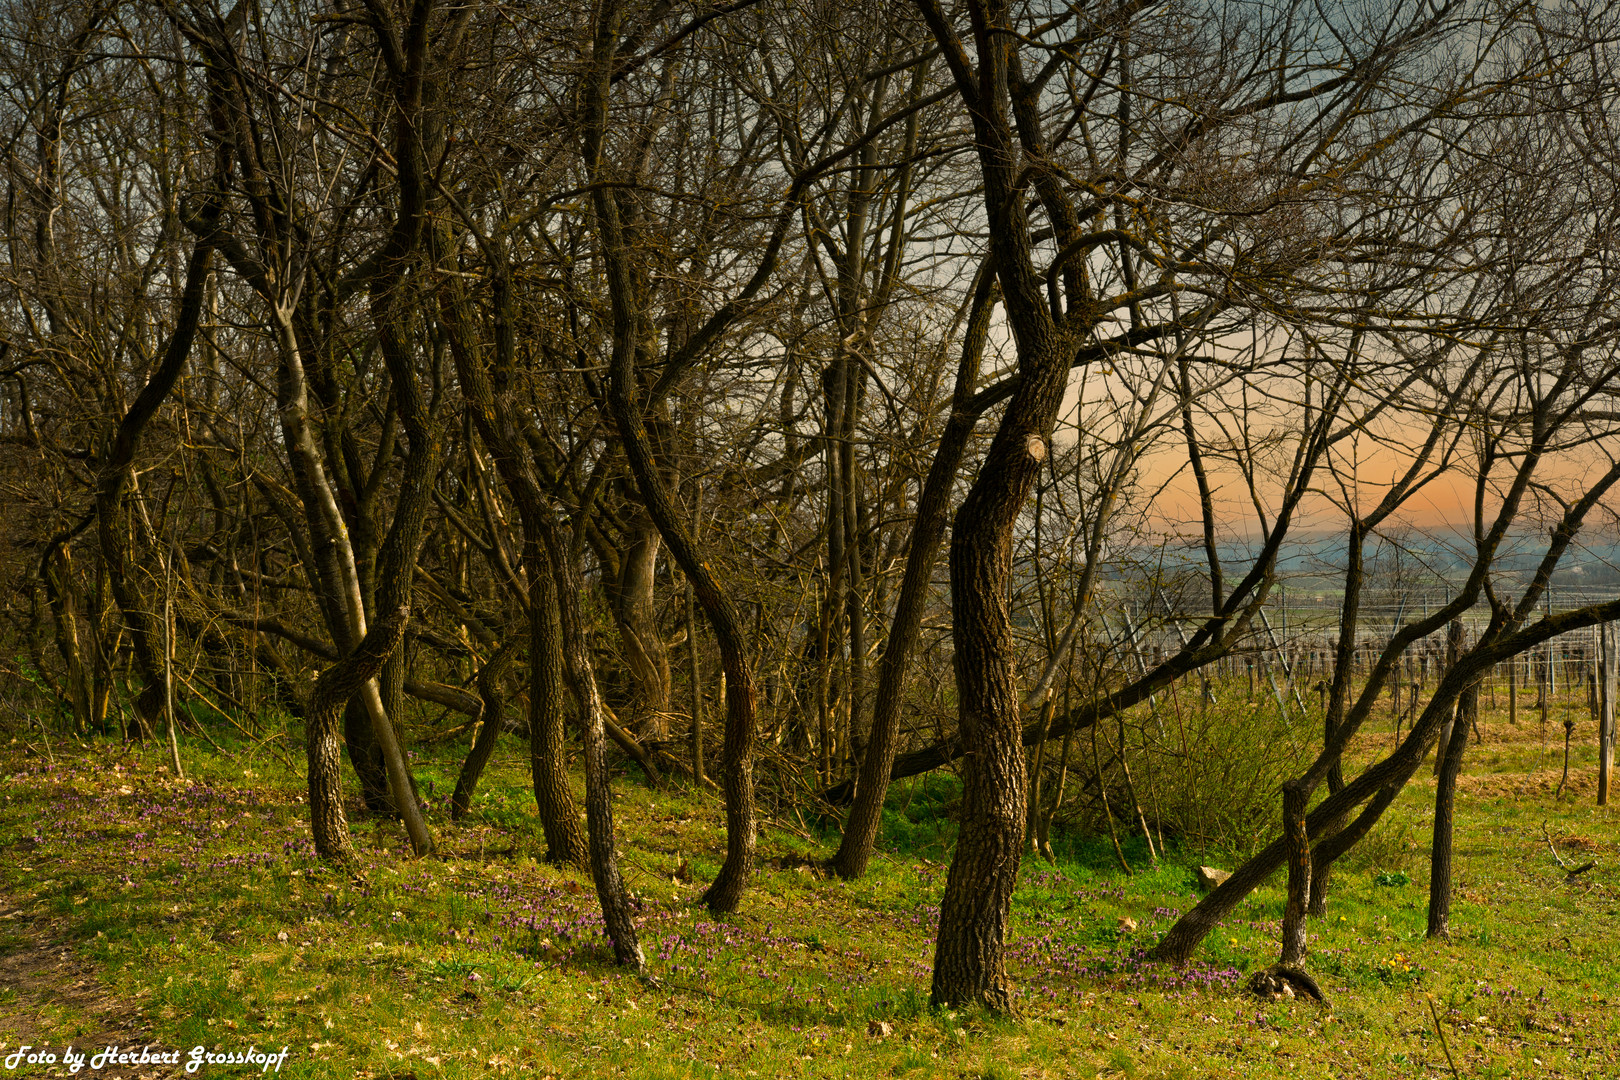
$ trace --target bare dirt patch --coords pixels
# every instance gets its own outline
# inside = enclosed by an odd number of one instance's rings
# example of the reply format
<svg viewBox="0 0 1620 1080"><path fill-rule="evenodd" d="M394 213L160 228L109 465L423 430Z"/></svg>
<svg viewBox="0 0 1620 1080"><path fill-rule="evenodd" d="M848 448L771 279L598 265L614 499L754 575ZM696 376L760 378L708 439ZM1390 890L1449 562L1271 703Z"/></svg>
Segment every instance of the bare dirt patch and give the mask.
<svg viewBox="0 0 1620 1080"><path fill-rule="evenodd" d="M78 1075L103 1080L160 1080L184 1075L183 1066L106 1064L94 1071L90 1064L95 1055L112 1047L139 1054L143 1047L154 1053L173 1049L148 1042L151 1027L137 1003L104 984L94 966L75 955L50 920L31 914L0 896L0 1065L25 1046L56 1056L58 1064L28 1064L22 1059L5 1076L45 1076L70 1074L62 1061L68 1047L86 1056Z"/></svg>

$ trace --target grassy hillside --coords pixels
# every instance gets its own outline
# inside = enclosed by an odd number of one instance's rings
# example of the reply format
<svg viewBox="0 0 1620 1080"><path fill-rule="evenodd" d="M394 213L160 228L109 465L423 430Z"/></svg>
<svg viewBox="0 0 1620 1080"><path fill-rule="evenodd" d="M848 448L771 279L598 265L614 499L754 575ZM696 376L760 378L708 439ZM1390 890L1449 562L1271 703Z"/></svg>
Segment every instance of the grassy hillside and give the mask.
<svg viewBox="0 0 1620 1080"><path fill-rule="evenodd" d="M949 776L897 785L885 853L863 881L825 880L816 864L833 846L794 820L765 829L761 869L739 915L715 919L695 901L723 855L722 812L714 797L618 780L616 815L652 978L624 977L609 964L590 880L544 865L526 777L509 745L480 792L471 824L454 828L436 803L441 855L414 861L397 826L356 817L361 871L337 874L313 860L298 778L260 747L186 745L187 783L171 780L156 748L0 742L0 1059L25 1046L96 1051L109 1044L288 1052L287 1077L458 1078L511 1076L1324 1077L1451 1076L1426 998L1432 994L1462 1077L1620 1077L1620 846L1614 812L1595 809L1592 751L1577 755L1573 795L1554 801L1559 750L1491 715L1484 746L1471 746L1459 797L1458 890L1451 942L1424 940L1429 782L1413 785L1365 846L1337 870L1329 917L1313 927L1311 959L1330 1004L1259 1001L1242 989L1244 973L1274 959L1282 901L1279 879L1250 899L1184 971L1144 962L1142 952L1197 897L1189 865L1149 866L1145 846L1126 845L1136 873L1120 874L1107 844L1070 838L1058 863L1025 862L1009 951L1022 1014L1014 1021L926 1009L933 931L951 840ZM453 786L454 750L417 764L441 798ZM170 1075L180 1067L140 1065L78 1075ZM1597 866L1569 879L1549 851L1548 836L1565 859ZM21 1059L4 1076L66 1071ZM247 1075L258 1066L205 1066L201 1075Z"/></svg>

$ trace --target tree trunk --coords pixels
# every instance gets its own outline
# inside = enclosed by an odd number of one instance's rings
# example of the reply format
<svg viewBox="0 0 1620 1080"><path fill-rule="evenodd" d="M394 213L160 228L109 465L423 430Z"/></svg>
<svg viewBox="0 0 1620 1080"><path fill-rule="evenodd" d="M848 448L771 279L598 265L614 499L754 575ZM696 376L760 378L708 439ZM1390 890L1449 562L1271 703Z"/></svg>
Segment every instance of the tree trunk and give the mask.
<svg viewBox="0 0 1620 1080"><path fill-rule="evenodd" d="M722 747L722 767L727 819L727 856L719 874L705 894L705 902L715 913L735 910L752 872L757 835L752 755L757 731L755 683L738 608L685 525L655 458L639 396L638 363L651 338L615 191L595 182L602 176L611 76L625 16L620 5L609 2L596 12L590 68L582 80L582 137L584 162L593 182L592 203L610 301L612 324L612 343L607 397L630 469L648 513L692 587L714 630L726 683L727 716ZM749 287L757 288L775 258L767 254ZM700 332L692 342L705 340Z"/></svg>
<svg viewBox="0 0 1620 1080"><path fill-rule="evenodd" d="M817 662L815 692L819 772L823 783L832 783L836 775L834 752L837 742L833 680L834 655L836 647L834 636L839 619L838 596L842 588L843 559L829 557L830 572L824 577L815 645ZM829 523L829 532L841 536L841 530L835 530ZM834 500L833 507L841 506L840 500Z"/></svg>
<svg viewBox="0 0 1620 1080"><path fill-rule="evenodd" d="M1536 625L1510 634L1495 626L1440 682L1422 714L1416 717L1406 737L1389 756L1366 768L1340 791L1329 796L1307 816L1307 835L1319 838L1312 870L1329 865L1366 834L1423 762L1443 718L1459 695L1470 688L1491 664L1526 651L1553 636L1592 625L1620 609L1618 600L1548 617ZM1286 843L1280 837L1239 867L1230 878L1179 919L1148 955L1152 958L1178 964L1186 964L1203 938L1284 861ZM1341 742L1353 734L1372 709L1377 679L1387 677L1393 665L1387 655L1374 672L1351 720L1338 734ZM1351 824L1330 838L1320 839L1325 827L1371 800ZM1444 611L1434 624L1414 623L1400 632L1404 640L1416 639L1443 624ZM1476 594L1466 593L1453 602L1467 608ZM1327 747L1312 771L1323 768L1331 750Z"/></svg>
<svg viewBox="0 0 1620 1080"><path fill-rule="evenodd" d="M90 639L93 650L93 663L91 681L90 716L91 730L103 734L109 734L107 719L113 688L112 660L118 649L123 630L117 624L114 612L108 604L105 565L98 565L96 587L92 596L93 612L90 622Z"/></svg>
<svg viewBox="0 0 1620 1080"><path fill-rule="evenodd" d="M1446 756L1449 751L1453 727L1461 718L1466 728L1466 719L1461 717L1460 698L1459 704L1453 707L1450 714L1443 724L1437 746L1437 754L1434 769L1436 777L1440 776L1444 769ZM1460 619L1455 619L1448 626L1445 659L1445 670L1448 670L1457 663L1463 653L1464 633Z"/></svg>
<svg viewBox="0 0 1620 1080"><path fill-rule="evenodd" d="M1427 937L1447 937L1451 894L1455 789L1468 739L1468 728L1465 722L1448 724L1449 745L1445 747L1437 785L1432 840ZM1463 690L1462 701L1477 694L1477 685Z"/></svg>
<svg viewBox="0 0 1620 1080"><path fill-rule="evenodd" d="M590 868L616 962L639 973L644 967L644 955L639 945L630 900L618 867L605 742L605 707L596 684L579 603L584 587L577 563L578 551L568 542L569 538L555 528L547 530L546 545L556 583L566 678L580 709L586 773L586 809L589 833Z"/></svg>
<svg viewBox="0 0 1620 1080"><path fill-rule="evenodd" d="M881 656L869 739L859 768L853 802L838 850L830 863L834 871L848 881L865 873L881 824L882 810L895 763L901 707L909 659L919 634L933 570L947 521L951 490L979 413L969 407L994 306L994 277L987 269L981 270L957 372L952 411L919 498L911 540L891 627Z"/></svg>
<svg viewBox="0 0 1620 1080"><path fill-rule="evenodd" d="M306 383L300 350L289 312L278 303L272 303L281 361L278 394L284 440L290 454L299 459L316 505L307 509L313 519L318 518L328 538L334 540L349 631L357 639L366 634L366 619L348 531L338 508L310 428ZM375 675L356 687L371 723L371 733L383 752L393 804L402 817L416 854L425 854L433 850L433 839L415 799L406 763L381 699Z"/></svg>
<svg viewBox="0 0 1620 1080"><path fill-rule="evenodd" d="M41 573L55 629L56 643L64 664L69 701L73 714L73 732L83 734L92 731L92 692L78 632L79 594L72 576L71 554L67 541L51 544L42 562Z"/></svg>
<svg viewBox="0 0 1620 1080"><path fill-rule="evenodd" d="M844 363L845 386L838 457L844 508L840 519L844 535L843 550L846 567L845 620L848 635L847 718L845 746L851 774L856 774L865 755L868 733L863 719L867 660L866 625L859 505L860 489L854 446L864 372L852 354Z"/></svg>
<svg viewBox="0 0 1620 1080"><path fill-rule="evenodd" d="M462 391L469 403L472 419L517 507L524 539L522 562L528 587L525 602L529 628L529 729L532 784L550 863L585 867L588 855L587 843L568 784L564 758L565 747L562 656L556 585L545 550L542 524L549 511L513 407L506 392L498 393L477 347L474 332L476 315L459 279L451 278L441 293L441 313ZM511 383L515 361L514 314L503 254L494 249L490 256L493 371L503 388Z"/></svg>
<svg viewBox="0 0 1620 1080"><path fill-rule="evenodd" d="M199 239L190 256L175 326L161 361L126 414L121 419L97 477L96 508L99 541L109 586L130 632L133 656L146 683L136 697L137 721L145 737L162 715L162 674L153 622L143 601L130 578L128 537L124 521L124 498L139 437L177 381L189 353L200 322L206 282L212 271L213 241ZM222 213L217 201L210 198L202 214L204 228L210 231Z"/></svg>
<svg viewBox="0 0 1620 1080"><path fill-rule="evenodd" d="M173 676L174 650L173 585L172 548L163 557L164 582L163 629L162 638L163 652L162 656L163 708L170 764L176 779L185 779L177 741Z"/></svg>
<svg viewBox="0 0 1620 1080"><path fill-rule="evenodd" d="M1598 691L1599 765L1597 799L1597 806L1606 806L1609 798L1612 775L1616 733L1615 701L1617 658L1615 627L1611 622L1598 626L1602 660Z"/></svg>
<svg viewBox="0 0 1620 1080"><path fill-rule="evenodd" d="M622 555L618 580L609 588L611 608L623 645L623 652L632 683L630 726L639 738L661 740L667 736L667 715L670 703L670 667L668 653L659 630L654 589L656 566L662 538L651 520L640 514L632 527L632 537Z"/></svg>
<svg viewBox="0 0 1620 1080"><path fill-rule="evenodd" d="M477 734L459 773L457 782L451 801L451 819L458 822L466 815L481 775L493 753L502 728L502 706L499 684L514 655L517 642L513 640L500 648L480 670L476 680L480 701Z"/></svg>
<svg viewBox="0 0 1620 1080"><path fill-rule="evenodd" d="M564 760L563 654L556 582L535 521L532 526L525 515L525 534L533 528L535 535L526 539L523 560L527 571L530 638L530 750L532 782L548 852L547 860L557 865L587 866L588 846L569 787Z"/></svg>
<svg viewBox="0 0 1620 1080"><path fill-rule="evenodd" d="M1014 527L1047 452L1049 433L1067 381L1067 358L1060 339L1049 323L1020 326L1020 370L1024 379L1009 405L979 473L956 517L950 548L950 574L960 733L967 760L959 837L942 900L931 997L934 1006L983 1005L997 1011L1010 1011L1013 1003L1004 967L1004 937L1023 846L1027 785L1021 705L1013 662L1016 652L1007 597ZM993 230L1009 227L1007 222L992 222Z"/></svg>
<svg viewBox="0 0 1620 1080"><path fill-rule="evenodd" d="M363 683L373 678L403 637L410 610L402 608L376 623L356 648L324 672L317 681L306 711L305 729L309 796L313 836L318 856L331 862L348 863L355 857L343 803L342 779L337 740L338 712L354 697Z"/></svg>
<svg viewBox="0 0 1620 1080"><path fill-rule="evenodd" d="M1308 938L1307 909L1311 889L1312 861L1306 819L1309 789L1297 778L1282 786L1282 820L1285 836L1288 869L1287 896L1282 925L1280 965L1287 967L1302 968L1305 958Z"/></svg>
<svg viewBox="0 0 1620 1080"><path fill-rule="evenodd" d="M342 715L344 743L352 767L359 781L362 800L368 812L390 816L396 813L389 791L386 767L380 750L372 735L370 722L364 701L358 695L345 706Z"/></svg>
<svg viewBox="0 0 1620 1080"><path fill-rule="evenodd" d="M1327 866L1364 835L1427 756L1429 740L1437 733L1440 707L1432 703L1398 747L1388 757L1364 770L1339 792L1329 796L1307 815L1307 836L1319 836L1328 824L1341 819L1367 799L1374 800L1354 822L1327 840L1319 841L1312 874ZM1244 863L1223 883L1185 913L1148 954L1152 958L1176 964L1187 964L1200 942L1226 918L1241 900L1261 884L1286 860L1287 844L1279 837Z"/></svg>
<svg viewBox="0 0 1620 1080"><path fill-rule="evenodd" d="M706 783L703 732L703 698L697 636L696 603L693 589L689 577L685 585L685 605L687 628L687 654L691 704L690 756L694 784L700 788Z"/></svg>

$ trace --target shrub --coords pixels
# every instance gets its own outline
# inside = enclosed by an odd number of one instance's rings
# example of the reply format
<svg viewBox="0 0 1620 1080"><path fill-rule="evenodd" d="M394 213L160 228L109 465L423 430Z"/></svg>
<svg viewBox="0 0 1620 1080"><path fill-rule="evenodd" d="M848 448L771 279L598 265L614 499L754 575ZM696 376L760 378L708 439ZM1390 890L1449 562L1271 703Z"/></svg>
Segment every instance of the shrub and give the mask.
<svg viewBox="0 0 1620 1080"><path fill-rule="evenodd" d="M1219 704L1199 703L1183 689L1178 707L1163 694L1154 709L1135 709L1124 724L1125 758L1142 811L1156 830L1202 858L1212 853L1244 857L1273 836L1280 827L1280 787L1285 780L1302 772L1312 756L1316 720L1291 707L1284 716L1272 700L1252 703L1226 698ZM1066 788L1074 802L1058 817L1091 832L1107 830L1097 792L1090 733L1078 733L1070 754L1071 773ZM1110 807L1122 836L1140 832L1117 755L1121 729L1115 720L1097 734Z"/></svg>

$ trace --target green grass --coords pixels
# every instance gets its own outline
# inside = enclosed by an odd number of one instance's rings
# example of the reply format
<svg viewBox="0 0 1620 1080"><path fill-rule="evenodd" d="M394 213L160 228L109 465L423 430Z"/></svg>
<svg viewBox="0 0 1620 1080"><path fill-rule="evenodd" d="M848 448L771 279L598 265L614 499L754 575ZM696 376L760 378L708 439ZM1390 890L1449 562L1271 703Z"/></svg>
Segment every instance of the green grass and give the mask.
<svg viewBox="0 0 1620 1080"><path fill-rule="evenodd" d="M17 742L0 746L0 888L27 917L0 924L0 956L36 935L61 936L99 969L103 987L145 1015L151 1038L173 1046L291 1048L284 1074L297 1077L706 1076L1017 1077L1446 1077L1425 996L1435 995L1462 1076L1620 1076L1619 849L1613 812L1592 806L1592 752L1583 747L1574 797L1552 800L1562 748L1490 717L1487 745L1470 748L1459 804L1453 938L1425 940L1431 781L1424 772L1367 842L1336 869L1329 916L1312 927L1311 959L1331 1006L1261 1002L1241 990L1243 974L1274 959L1283 898L1277 880L1245 901L1184 972L1144 962L1142 953L1195 899L1190 856L1152 867L1139 840L1126 847L1135 874L1119 874L1107 839L1063 836L1058 863L1025 862L1008 943L1008 966L1021 1002L1017 1020L927 1009L933 927L955 831L949 814L960 789L947 773L896 785L886 819L882 855L860 882L824 878L802 856L827 857L836 838L767 827L760 841L761 870L737 915L715 919L695 902L724 851L721 807L713 796L617 781L615 806L627 883L640 900L640 931L655 982L620 974L609 961L589 880L547 866L518 747L503 746L464 826L450 826L442 803L432 813L442 853L414 861L396 824L354 816L360 872L336 873L313 860L298 778L216 733L234 761L199 743L183 748L191 783L170 780L160 751L57 743L55 768ZM44 1015L58 1045L91 1028L70 1002L37 1002L25 986L0 992L0 1016ZM448 747L417 762L440 801L450 792L461 747ZM1564 855L1599 865L1570 883L1551 859L1541 821Z"/></svg>

